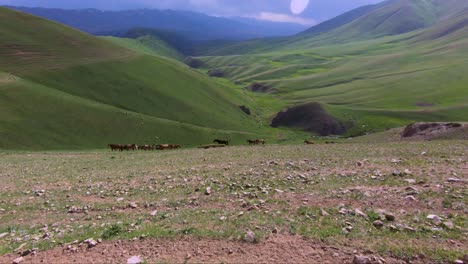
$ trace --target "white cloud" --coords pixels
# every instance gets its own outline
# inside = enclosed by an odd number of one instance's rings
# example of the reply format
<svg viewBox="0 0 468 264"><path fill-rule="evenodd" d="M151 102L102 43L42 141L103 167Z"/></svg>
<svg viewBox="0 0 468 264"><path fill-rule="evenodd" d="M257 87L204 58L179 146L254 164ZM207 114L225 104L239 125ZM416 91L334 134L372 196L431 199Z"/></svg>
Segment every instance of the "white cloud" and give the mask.
<svg viewBox="0 0 468 264"><path fill-rule="evenodd" d="M277 22L281 22L294 23L310 26L317 24L317 21L310 19L301 17L278 13L264 12L262 12L257 15L251 17L253 17L257 19Z"/></svg>

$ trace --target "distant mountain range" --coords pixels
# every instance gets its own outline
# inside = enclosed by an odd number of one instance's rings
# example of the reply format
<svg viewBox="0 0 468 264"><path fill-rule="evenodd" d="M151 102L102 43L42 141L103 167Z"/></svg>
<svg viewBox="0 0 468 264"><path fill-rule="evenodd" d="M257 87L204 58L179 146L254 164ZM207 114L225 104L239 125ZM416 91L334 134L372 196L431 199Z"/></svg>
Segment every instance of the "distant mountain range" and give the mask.
<svg viewBox="0 0 468 264"><path fill-rule="evenodd" d="M129 30L133 28L149 28L177 33L191 40L243 40L266 37L294 35L308 28L303 25L291 23L280 23L247 18L229 18L208 16L204 14L186 11L142 9L138 10L118 11L104 11L93 9L72 10L40 8L18 7L7 6L9 8L14 9L61 23L95 35L115 35Z"/></svg>

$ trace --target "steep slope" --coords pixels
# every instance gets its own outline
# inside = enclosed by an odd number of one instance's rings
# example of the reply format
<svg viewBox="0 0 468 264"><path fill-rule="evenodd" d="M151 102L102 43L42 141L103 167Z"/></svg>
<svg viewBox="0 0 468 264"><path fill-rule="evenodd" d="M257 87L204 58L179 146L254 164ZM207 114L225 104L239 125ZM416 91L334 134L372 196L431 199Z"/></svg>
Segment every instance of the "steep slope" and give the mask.
<svg viewBox="0 0 468 264"><path fill-rule="evenodd" d="M238 106L246 105L253 108L242 94L237 91L216 83L180 63L126 49L105 40L94 37L61 25L9 9L0 8L0 148L40 149L45 148L101 148L110 142L127 143L152 143L172 141L190 145L209 142L210 138L219 135L240 140L248 134L263 131L252 118L244 113Z"/></svg>

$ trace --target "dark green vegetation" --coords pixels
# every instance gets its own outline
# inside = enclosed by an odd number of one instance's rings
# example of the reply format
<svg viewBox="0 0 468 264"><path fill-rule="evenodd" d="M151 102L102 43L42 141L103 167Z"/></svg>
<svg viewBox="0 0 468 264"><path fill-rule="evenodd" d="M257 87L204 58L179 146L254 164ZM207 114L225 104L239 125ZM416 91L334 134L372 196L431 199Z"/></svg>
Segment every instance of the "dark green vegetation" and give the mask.
<svg viewBox="0 0 468 264"><path fill-rule="evenodd" d="M91 36L64 26L19 12L0 8L0 148L35 149L103 148L110 143L174 143L192 145L211 142L213 137L230 138L235 142L243 142L245 138L258 137L251 133L266 133L254 118L244 113L238 106L245 105L252 109L257 108L238 90L214 81L178 62L130 50L108 41ZM130 42L124 45L134 45Z"/></svg>
<svg viewBox="0 0 468 264"><path fill-rule="evenodd" d="M399 126L416 121L468 121L468 75L468 1L446 1L392 0L373 6L363 7L324 23L294 37L243 42L212 49L204 56L193 58L199 68L230 80L240 86L256 92L257 103L266 110L264 118L270 120L285 107L317 102L329 113L348 127L346 135L353 136Z"/></svg>
<svg viewBox="0 0 468 264"><path fill-rule="evenodd" d="M62 255L67 259L84 257L88 254L97 254L95 261L103 259L121 262L124 249L143 256L150 263L159 263L161 259L144 251L132 250L134 244L164 245L164 239L174 239L167 244L172 245L188 239L215 239L222 244L229 240L240 241L248 229L255 231L258 242L263 243L269 237L289 237L296 235L306 238L309 245L319 245L305 250L311 251L322 246L334 246L343 258L344 252L352 252L342 262L351 262L353 250L380 255L387 259L391 257L418 263L449 263L467 253L466 182L456 182L450 178L464 178L468 141L433 141L429 142L395 142L375 144L355 143L252 147L231 147L209 150L190 149L163 153L159 152L112 153L108 151L63 153L0 153L0 234L7 234L0 238L0 255L9 254L24 242L23 250L57 248L56 253L42 252L34 260ZM104 243L91 250L81 247L77 255L68 252L66 245L76 240L75 247L87 238L103 239ZM103 250L108 241L128 240L146 236L142 242L126 242L114 251ZM202 255L211 254L211 262L220 254L207 248L205 252L192 256L195 263ZM0 263L10 263L16 256L0 257ZM221 254L233 260L238 258L238 252ZM438 223L427 218L431 214L437 215L442 222ZM380 219L384 227L376 228L372 222ZM167 262L183 262L174 255ZM300 248L295 248L290 254L303 254ZM252 254L244 244L245 254ZM211 193L206 195L207 186L211 188ZM320 258L332 257L329 253ZM188 253L183 251L182 258Z"/></svg>

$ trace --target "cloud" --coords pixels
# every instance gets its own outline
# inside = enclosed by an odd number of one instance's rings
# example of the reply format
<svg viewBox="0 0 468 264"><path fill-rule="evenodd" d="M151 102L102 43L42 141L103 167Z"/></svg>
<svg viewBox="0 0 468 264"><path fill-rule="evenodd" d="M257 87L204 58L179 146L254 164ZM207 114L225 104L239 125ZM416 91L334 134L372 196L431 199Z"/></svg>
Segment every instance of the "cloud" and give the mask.
<svg viewBox="0 0 468 264"><path fill-rule="evenodd" d="M262 12L257 15L251 17L261 20L265 20L277 22L283 22L300 24L308 26L311 26L317 24L317 21L310 19L297 16L293 16L285 14L278 13Z"/></svg>
<svg viewBox="0 0 468 264"><path fill-rule="evenodd" d="M366 4L371 4L383 1L384 0L311 0L307 8L300 16L294 16L291 12L291 0L0 0L0 5L9 5L72 9L85 8L94 8L106 10L118 10L144 8L171 9L187 10L204 13L211 15L221 16L254 17L265 20L291 22L309 25L329 19L342 13Z"/></svg>

